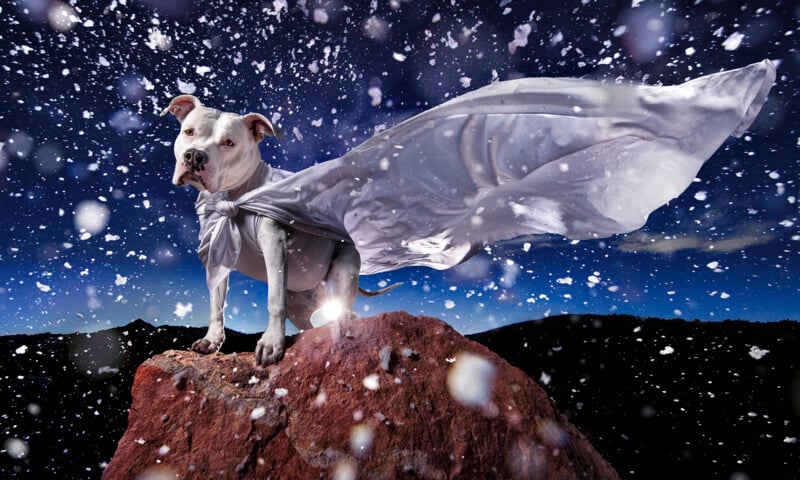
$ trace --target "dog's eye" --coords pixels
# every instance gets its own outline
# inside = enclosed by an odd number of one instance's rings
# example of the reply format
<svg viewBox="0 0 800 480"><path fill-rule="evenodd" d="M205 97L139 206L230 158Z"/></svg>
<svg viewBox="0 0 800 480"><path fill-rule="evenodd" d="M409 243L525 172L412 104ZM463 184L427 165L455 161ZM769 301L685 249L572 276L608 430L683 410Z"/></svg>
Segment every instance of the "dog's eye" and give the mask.
<svg viewBox="0 0 800 480"><path fill-rule="evenodd" d="M224 141L224 145L229 147L233 147L235 144L231 139L227 139Z"/></svg>
<svg viewBox="0 0 800 480"><path fill-rule="evenodd" d="M184 129L184 133L188 136L193 136L194 134L194 130L193 128L189 128L185 130Z"/></svg>

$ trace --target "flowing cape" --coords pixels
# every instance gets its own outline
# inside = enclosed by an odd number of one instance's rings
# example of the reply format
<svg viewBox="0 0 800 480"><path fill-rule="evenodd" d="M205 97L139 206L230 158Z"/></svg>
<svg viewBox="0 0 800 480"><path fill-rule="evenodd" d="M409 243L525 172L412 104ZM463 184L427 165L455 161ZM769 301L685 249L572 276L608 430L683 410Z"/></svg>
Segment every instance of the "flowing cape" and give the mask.
<svg viewBox="0 0 800 480"><path fill-rule="evenodd" d="M601 238L642 228L651 212L682 193L689 186L703 164L730 135L740 137L757 116L774 81L776 69L768 59L743 68L707 75L676 86L633 85L564 78L529 78L494 83L451 100L375 135L343 156L294 173L273 169L270 181L230 201L228 192L201 192L195 207L201 220L199 253L207 268L209 287L215 287L236 263L242 245L234 216L240 209L273 218L303 231L355 244L362 258L361 274L374 274L412 265L445 269L461 263L485 243L531 234L553 233L574 239Z"/></svg>

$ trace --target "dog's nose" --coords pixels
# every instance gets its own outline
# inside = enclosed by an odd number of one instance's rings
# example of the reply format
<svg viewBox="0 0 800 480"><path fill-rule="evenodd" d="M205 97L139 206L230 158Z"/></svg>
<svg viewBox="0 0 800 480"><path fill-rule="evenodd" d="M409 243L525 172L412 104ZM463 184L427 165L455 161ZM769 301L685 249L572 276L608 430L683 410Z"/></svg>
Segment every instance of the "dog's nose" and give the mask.
<svg viewBox="0 0 800 480"><path fill-rule="evenodd" d="M187 150L186 151L183 156L183 160L186 167L192 172L196 172L205 169L205 165L208 161L208 157L206 153L200 150L192 148Z"/></svg>

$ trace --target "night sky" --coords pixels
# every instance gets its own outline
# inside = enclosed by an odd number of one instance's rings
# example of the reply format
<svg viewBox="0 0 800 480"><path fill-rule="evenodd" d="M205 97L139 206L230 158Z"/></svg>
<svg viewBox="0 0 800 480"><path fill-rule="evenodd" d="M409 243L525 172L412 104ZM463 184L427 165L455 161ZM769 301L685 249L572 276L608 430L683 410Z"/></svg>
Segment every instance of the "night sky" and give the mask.
<svg viewBox="0 0 800 480"><path fill-rule="evenodd" d="M384 296L357 301L359 315L398 310L440 317L465 334L525 320L563 313L613 313L709 320L736 318L757 321L800 319L799 116L800 2L658 1L404 1L340 2L336 1L192 2L187 0L72 2L29 0L0 5L0 118L0 335L16 333L94 331L142 318L152 323L203 326L208 314L204 272L195 252L198 227L193 208L196 190L171 186L172 142L179 129L175 118L157 116L173 96L191 92L209 106L242 113L257 111L272 119L287 137L262 143L262 157L274 166L294 171L337 157L375 133L453 97L496 80L535 76L564 76L669 85L768 58L776 63L779 77L759 118L743 139L729 139L704 167L688 191L653 214L643 230L602 240L575 242L556 236L529 237L492 245L462 266L443 272L419 267L361 278L367 290L402 280L403 286ZM228 327L247 332L262 331L266 323L266 286L234 273L227 313Z"/></svg>

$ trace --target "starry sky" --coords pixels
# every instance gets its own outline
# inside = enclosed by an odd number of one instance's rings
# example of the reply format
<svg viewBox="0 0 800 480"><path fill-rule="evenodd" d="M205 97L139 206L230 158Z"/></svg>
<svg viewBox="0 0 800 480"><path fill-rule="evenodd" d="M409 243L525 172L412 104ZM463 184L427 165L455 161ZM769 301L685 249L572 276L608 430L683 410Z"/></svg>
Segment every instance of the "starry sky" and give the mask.
<svg viewBox="0 0 800 480"><path fill-rule="evenodd" d="M682 196L655 212L643 230L602 240L574 242L556 235L521 238L491 245L463 265L444 272L415 267L360 279L367 290L402 280L404 285L389 294L356 302L359 315L398 310L440 317L465 334L559 313L613 313L709 320L736 318L757 321L800 319L800 233L798 217L800 137L797 126L800 61L800 3L696 0L436 1L386 0L363 2L274 0L261 2L129 0L88 1L24 0L0 5L0 179L3 212L0 216L0 334L91 331L143 319L155 324L205 326L208 311L203 269L195 253L198 224L192 207L197 191L171 186L172 142L179 129L173 118L157 116L173 96L191 92L208 105L235 112L261 111L287 133L285 139L262 142L262 158L274 166L295 171L339 156L376 132L455 96L498 80L530 76L569 77L670 84L769 58L778 65L778 78L762 113L745 137L726 141ZM266 323L266 286L234 273L227 312L228 326L244 332L262 331Z"/></svg>

